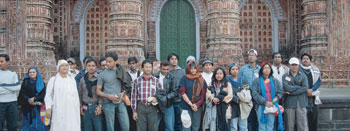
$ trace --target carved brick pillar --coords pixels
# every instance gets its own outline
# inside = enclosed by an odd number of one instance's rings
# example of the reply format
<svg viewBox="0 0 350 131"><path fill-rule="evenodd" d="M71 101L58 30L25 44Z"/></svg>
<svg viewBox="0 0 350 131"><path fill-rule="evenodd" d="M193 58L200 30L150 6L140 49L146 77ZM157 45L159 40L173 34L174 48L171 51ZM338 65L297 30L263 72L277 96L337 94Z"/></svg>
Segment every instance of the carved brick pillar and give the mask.
<svg viewBox="0 0 350 131"><path fill-rule="evenodd" d="M111 9L111 13L109 14L110 30L110 37L108 43L108 51L115 51L118 53L120 60L119 58L121 64L126 65L128 57L133 56L137 57L140 61L144 59L144 51L143 49L144 45L143 14L143 2L140 0L109 0L110 5Z"/></svg>
<svg viewBox="0 0 350 131"><path fill-rule="evenodd" d="M240 0L207 0L207 7L208 11L207 20L207 39L208 47L206 57L213 59L214 63L216 63L220 66L226 66L232 62L237 62L242 64L244 63L241 46L240 35L239 22L240 18L239 7Z"/></svg>
<svg viewBox="0 0 350 131"><path fill-rule="evenodd" d="M327 27L327 0L303 0L302 5L304 10L303 17L303 27L300 54L306 52L311 54L317 58L320 57L327 55L328 38Z"/></svg>
<svg viewBox="0 0 350 131"><path fill-rule="evenodd" d="M47 80L56 73L56 62L53 49L54 49L53 37L51 27L51 17L50 13L52 8L51 3L52 5L52 0L27 0L27 15L26 46L26 58L23 62L24 66L36 66L41 72L43 77Z"/></svg>

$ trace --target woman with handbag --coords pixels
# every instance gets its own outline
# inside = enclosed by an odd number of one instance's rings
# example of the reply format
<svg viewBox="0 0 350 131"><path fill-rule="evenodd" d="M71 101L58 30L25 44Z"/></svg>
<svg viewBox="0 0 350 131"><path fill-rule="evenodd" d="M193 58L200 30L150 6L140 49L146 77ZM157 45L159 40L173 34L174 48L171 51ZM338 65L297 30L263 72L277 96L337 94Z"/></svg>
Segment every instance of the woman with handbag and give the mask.
<svg viewBox="0 0 350 131"><path fill-rule="evenodd" d="M81 131L80 118L80 105L78 92L75 80L69 72L69 66L66 60L59 60L57 68L58 73L53 77L49 80L44 101L45 101L47 113L47 117L51 119L51 124L50 131Z"/></svg>
<svg viewBox="0 0 350 131"><path fill-rule="evenodd" d="M40 73L37 69L36 67L31 67L28 71L28 73L26 74L22 83L21 88L19 95L19 103L21 107L22 111L22 131L47 131L48 127L44 124L44 121L40 119L40 108L45 105L44 104L44 100L45 92L46 88L41 77Z"/></svg>
<svg viewBox="0 0 350 131"><path fill-rule="evenodd" d="M188 113L190 117L191 123L191 125L187 126L183 124L182 130L185 131L198 131L200 127L201 117L202 107L201 107L204 101L207 85L204 79L199 72L197 62L190 60L187 65L186 75L182 77L179 83L180 90L179 88L179 90L182 97L181 101L181 105L182 111L187 110Z"/></svg>
<svg viewBox="0 0 350 131"><path fill-rule="evenodd" d="M279 81L272 76L273 72L272 68L270 63L266 62L261 63L261 68L259 72L259 78L254 80L252 87L252 95L256 105L255 107L257 114L259 125L259 131L272 131L274 127L275 117L276 112L278 112L278 130L284 130L283 125L283 120L281 111L278 104L279 99L282 97L283 93L281 85Z"/></svg>
<svg viewBox="0 0 350 131"><path fill-rule="evenodd" d="M216 114L210 121L210 130L213 131L217 130L220 131L228 131L229 129L229 125L228 120L231 119L232 115L232 109L229 103L232 100L233 96L232 86L230 82L227 81L225 72L223 68L219 67L214 70L212 78L212 86L210 86L208 90L209 90L212 95L208 96L206 100L212 102L209 104L213 104L213 108L216 108L216 113L215 113L215 109L211 111L214 111L210 115Z"/></svg>

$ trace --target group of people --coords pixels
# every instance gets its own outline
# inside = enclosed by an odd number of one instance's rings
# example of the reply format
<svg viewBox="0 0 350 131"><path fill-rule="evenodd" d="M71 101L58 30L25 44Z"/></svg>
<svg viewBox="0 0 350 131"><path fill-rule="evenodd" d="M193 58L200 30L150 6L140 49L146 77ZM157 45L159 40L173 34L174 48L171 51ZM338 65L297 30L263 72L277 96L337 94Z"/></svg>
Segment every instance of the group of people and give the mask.
<svg viewBox="0 0 350 131"><path fill-rule="evenodd" d="M158 130L175 131L196 131L200 130L221 131L264 131L281 130L294 131L295 125L299 131L316 131L317 127L319 96L319 89L321 83L320 72L316 65L311 64L312 56L306 53L301 55L300 60L295 57L289 59L289 66L283 65L281 53L272 54L273 60L272 64L266 61L257 65L257 50L251 49L248 53L248 64L241 67L238 63L231 63L227 69L220 67L214 69L214 63L208 58L204 59L201 65L204 72L200 72L199 65L193 56L189 56L186 61L186 68L182 69L178 64L179 58L177 54L173 53L169 54L166 61L161 61L158 72L153 73L153 62L147 59L141 62L141 70L137 69L138 61L135 57L128 58L128 70L124 69L118 62L118 55L114 52L108 52L99 62L88 56L83 61L84 69L80 71L76 69L76 61L72 58L65 60L59 60L57 66L57 74L51 78L46 85L42 80L39 69L31 67L21 83L16 73L8 69L10 58L5 54L0 54L0 131L3 130L6 120L8 130L13 131L17 130L18 104L21 110L22 120L22 131L44 131L48 130L57 131L100 131L104 130L111 131L117 130L128 131L154 131Z"/></svg>

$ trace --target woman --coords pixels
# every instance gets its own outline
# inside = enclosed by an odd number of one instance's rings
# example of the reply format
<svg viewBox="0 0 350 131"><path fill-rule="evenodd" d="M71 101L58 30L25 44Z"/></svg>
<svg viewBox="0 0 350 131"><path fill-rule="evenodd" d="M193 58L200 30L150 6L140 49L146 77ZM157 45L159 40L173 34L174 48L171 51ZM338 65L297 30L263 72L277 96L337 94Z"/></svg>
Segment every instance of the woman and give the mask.
<svg viewBox="0 0 350 131"><path fill-rule="evenodd" d="M225 72L223 68L219 67L214 70L212 78L212 86L210 86L208 90L210 91L211 95L207 95L207 99L206 99L208 104L207 107L209 107L208 110L211 110L211 114L210 123L210 130L213 131L217 130L220 131L228 131L229 129L228 119L230 119L231 118L226 118L226 115L229 104L228 104L232 99L233 95L232 94L232 88L231 83L227 81Z"/></svg>
<svg viewBox="0 0 350 131"><path fill-rule="evenodd" d="M234 63L234 62L229 65L229 73L231 76L226 77L229 82L231 83L233 91L233 99L230 103L230 104L232 108L232 118L229 123L230 131L238 131L238 127L239 129L239 131L248 131L247 126L247 119L241 119L240 116L240 103L241 101L237 95L237 92L240 92L242 89L242 80L239 76L238 78L239 71L239 67L238 63Z"/></svg>
<svg viewBox="0 0 350 131"><path fill-rule="evenodd" d="M192 60L188 62L187 67L186 75L181 78L179 85L180 89L180 93L182 97L181 102L181 107L183 110L187 110L190 116L192 122L191 127L187 128L183 127L183 131L198 131L200 127L201 117L202 108L201 107L203 103L205 98L205 94L207 86L205 81L199 72L197 63L196 62Z"/></svg>
<svg viewBox="0 0 350 131"><path fill-rule="evenodd" d="M25 76L21 86L21 89L19 95L19 99L22 111L22 131L46 131L48 130L47 125L46 127L44 123L45 122L40 119L40 107L44 105L44 99L46 87L42 80L40 73L35 67L31 67L28 71L28 72Z"/></svg>
<svg viewBox="0 0 350 131"><path fill-rule="evenodd" d="M51 122L51 126L50 131L80 131L80 106L78 93L76 84L75 80L69 72L69 64L64 60L59 60L57 68L58 73L53 77L49 80L46 92L45 101L47 113L47 117L52 117Z"/></svg>
<svg viewBox="0 0 350 131"><path fill-rule="evenodd" d="M273 108L277 109L278 113L278 129L280 130L284 130L283 128L283 124L282 115L279 107L278 104L279 99L282 97L282 88L280 82L272 76L273 72L272 69L271 64L267 62L263 62L261 65L261 68L259 72L259 78L254 80L253 82L252 89L252 95L256 105L255 107L257 114L259 125L259 131L272 131L274 127L275 118Z"/></svg>

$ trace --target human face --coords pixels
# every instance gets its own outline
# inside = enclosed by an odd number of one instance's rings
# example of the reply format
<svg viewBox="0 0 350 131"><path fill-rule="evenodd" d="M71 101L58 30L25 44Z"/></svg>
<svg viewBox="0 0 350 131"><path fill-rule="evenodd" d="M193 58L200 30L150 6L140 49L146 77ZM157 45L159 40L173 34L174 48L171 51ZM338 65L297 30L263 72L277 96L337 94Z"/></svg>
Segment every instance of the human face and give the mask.
<svg viewBox="0 0 350 131"><path fill-rule="evenodd" d="M8 69L9 61L6 61L5 57L0 57L0 66L1 70L7 70Z"/></svg>
<svg viewBox="0 0 350 131"><path fill-rule="evenodd" d="M94 74L96 71L96 66L95 62L91 61L92 62L87 63L86 70L87 70L89 74Z"/></svg>
<svg viewBox="0 0 350 131"><path fill-rule="evenodd" d="M224 77L223 71L222 70L218 70L216 73L215 77L217 81L222 81Z"/></svg>
<svg viewBox="0 0 350 131"><path fill-rule="evenodd" d="M274 54L274 59L273 60L274 64L279 64L277 65L281 64L282 60L282 58L280 54L276 54L275 56Z"/></svg>
<svg viewBox="0 0 350 131"><path fill-rule="evenodd" d="M297 64L291 64L290 66L290 70L295 73L298 72L299 65Z"/></svg>
<svg viewBox="0 0 350 131"><path fill-rule="evenodd" d="M101 61L100 65L101 63L101 70L104 70L108 68L107 65L106 60L102 61Z"/></svg>
<svg viewBox="0 0 350 131"><path fill-rule="evenodd" d="M194 75L198 72L197 71L196 67L191 67L190 69L190 73Z"/></svg>
<svg viewBox="0 0 350 131"><path fill-rule="evenodd" d="M170 68L169 64L168 66L161 66L161 70L159 71L163 74L161 75L165 75L164 76L168 75Z"/></svg>
<svg viewBox="0 0 350 131"><path fill-rule="evenodd" d="M151 74L153 69L152 64L148 63L145 63L143 66L143 73L146 75L150 75Z"/></svg>
<svg viewBox="0 0 350 131"><path fill-rule="evenodd" d="M208 63L207 63L203 65L203 71L207 73L211 73L212 71L212 66L213 68L212 64Z"/></svg>
<svg viewBox="0 0 350 131"><path fill-rule="evenodd" d="M307 56L303 56L301 61L302 61L303 66L307 66L307 67L311 65L311 62L309 57Z"/></svg>
<svg viewBox="0 0 350 131"><path fill-rule="evenodd" d="M115 69L116 67L117 61L116 61L111 57L107 57L106 60L107 68L111 70Z"/></svg>
<svg viewBox="0 0 350 131"><path fill-rule="evenodd" d="M36 80L37 76L37 73L35 69L30 69L28 73L30 79L35 80Z"/></svg>
<svg viewBox="0 0 350 131"><path fill-rule="evenodd" d="M135 71L136 69L136 65L138 64L133 61L130 61L129 65L128 63L129 68L131 71Z"/></svg>
<svg viewBox="0 0 350 131"><path fill-rule="evenodd" d="M233 66L230 71L231 75L234 76L238 76L239 72L239 68L237 66Z"/></svg>
<svg viewBox="0 0 350 131"><path fill-rule="evenodd" d="M271 73L271 69L269 65L264 65L263 67L263 71L262 72L265 77L268 77L270 74Z"/></svg>
<svg viewBox="0 0 350 131"><path fill-rule="evenodd" d="M59 71L59 72L63 74L67 74L68 73L69 65L70 64L65 63L61 65L60 64Z"/></svg>
<svg viewBox="0 0 350 131"><path fill-rule="evenodd" d="M169 61L172 66L175 67L178 65L178 60L176 56L172 56Z"/></svg>
<svg viewBox="0 0 350 131"><path fill-rule="evenodd" d="M250 52L248 55L248 59L250 63L256 62L257 58L256 54L254 52Z"/></svg>

